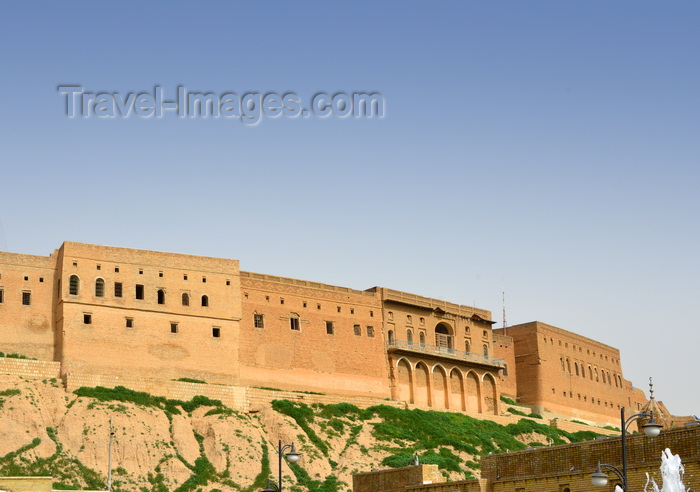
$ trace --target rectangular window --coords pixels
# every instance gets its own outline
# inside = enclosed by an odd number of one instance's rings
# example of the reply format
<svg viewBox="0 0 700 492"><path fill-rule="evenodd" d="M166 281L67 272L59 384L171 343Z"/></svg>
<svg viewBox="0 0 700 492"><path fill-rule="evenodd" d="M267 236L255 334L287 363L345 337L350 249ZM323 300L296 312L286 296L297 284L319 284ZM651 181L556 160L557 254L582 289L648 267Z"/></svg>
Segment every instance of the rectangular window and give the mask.
<svg viewBox="0 0 700 492"><path fill-rule="evenodd" d="M334 323L331 321L326 321L326 330L327 334L332 335L334 334Z"/></svg>
<svg viewBox="0 0 700 492"><path fill-rule="evenodd" d="M300 325L299 318L293 317L289 319L290 321L290 328L291 330L300 331Z"/></svg>
<svg viewBox="0 0 700 492"><path fill-rule="evenodd" d="M22 305L31 305L31 292L27 291L24 291L22 294Z"/></svg>
<svg viewBox="0 0 700 492"><path fill-rule="evenodd" d="M133 322L133 318L126 318L126 327L129 328L133 328L134 324Z"/></svg>
<svg viewBox="0 0 700 492"><path fill-rule="evenodd" d="M141 300L145 299L144 298L144 285L139 284L135 284L135 298Z"/></svg>
<svg viewBox="0 0 700 492"><path fill-rule="evenodd" d="M121 282L115 282L114 285L114 296L117 297L122 297L123 287Z"/></svg>
<svg viewBox="0 0 700 492"><path fill-rule="evenodd" d="M374 330L373 326L368 326L366 327L367 331L367 336L370 337L374 337Z"/></svg>
<svg viewBox="0 0 700 492"><path fill-rule="evenodd" d="M361 327L359 324L355 324L354 327L354 334L358 336L361 336Z"/></svg>
<svg viewBox="0 0 700 492"><path fill-rule="evenodd" d="M120 269L119 270L119 266L115 266L114 269L115 273L119 273Z"/></svg>
<svg viewBox="0 0 700 492"><path fill-rule="evenodd" d="M215 338L220 338L221 334L220 327L212 327L212 336Z"/></svg>
<svg viewBox="0 0 700 492"><path fill-rule="evenodd" d="M257 328L264 328L264 318L262 314L254 314L254 327Z"/></svg>
<svg viewBox="0 0 700 492"><path fill-rule="evenodd" d="M170 329L171 333L175 333L174 334L178 333L178 323L174 323L174 322L170 324Z"/></svg>
<svg viewBox="0 0 700 492"><path fill-rule="evenodd" d="M1 288L0 290L0 304L3 303L4 297L4 292Z"/></svg>
<svg viewBox="0 0 700 492"><path fill-rule="evenodd" d="M91 315L92 314L84 313L83 317L84 321L84 324L88 325L91 324L92 320Z"/></svg>

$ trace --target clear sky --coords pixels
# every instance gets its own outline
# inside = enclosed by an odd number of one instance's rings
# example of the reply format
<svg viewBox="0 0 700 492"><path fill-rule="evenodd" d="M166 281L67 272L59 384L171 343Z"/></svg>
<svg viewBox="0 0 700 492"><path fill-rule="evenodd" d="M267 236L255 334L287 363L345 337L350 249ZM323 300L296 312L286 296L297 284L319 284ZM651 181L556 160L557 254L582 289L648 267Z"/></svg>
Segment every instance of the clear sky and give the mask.
<svg viewBox="0 0 700 492"><path fill-rule="evenodd" d="M697 388L700 305L699 251L700 2L420 2L163 2L3 3L0 7L0 250L47 256L65 240L240 259L242 269L363 289L379 285L491 310L500 327L504 290L508 324L539 320L620 348L624 376L646 390L649 376L654 378L656 394L676 415L700 414L700 393ZM296 93L306 107L315 93L379 92L385 101L383 118L297 117L264 118L255 126L230 118L178 118L173 112L161 117L69 118L58 85L78 85L88 92L152 92L157 84L171 100L181 85L191 92Z"/></svg>

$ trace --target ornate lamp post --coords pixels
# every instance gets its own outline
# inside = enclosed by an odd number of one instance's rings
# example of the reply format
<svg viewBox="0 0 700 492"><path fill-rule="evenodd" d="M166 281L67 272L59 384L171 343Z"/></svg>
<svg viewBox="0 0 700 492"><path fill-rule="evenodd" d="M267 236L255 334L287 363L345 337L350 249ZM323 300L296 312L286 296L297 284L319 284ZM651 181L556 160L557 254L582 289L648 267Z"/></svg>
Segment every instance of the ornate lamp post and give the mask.
<svg viewBox="0 0 700 492"><path fill-rule="evenodd" d="M295 449L294 443L285 445L283 445L280 439L278 446L278 483L276 484L269 480L266 488L261 492L282 492L282 462L283 452L289 462L294 462L298 461L300 454ZM286 453L284 452L290 450Z"/></svg>
<svg viewBox="0 0 700 492"><path fill-rule="evenodd" d="M654 421L653 412L647 413L639 413L625 419L624 406L621 410L621 435L622 457L622 471L612 465L606 464L602 464L598 461L596 472L590 475L593 486L602 487L606 485L608 481L608 476L601 470L604 468L612 471L621 480L623 491L628 492L627 475L626 435L630 424L635 421L644 418L648 418L651 420L642 426L644 432L647 437L655 437L659 435L662 426Z"/></svg>

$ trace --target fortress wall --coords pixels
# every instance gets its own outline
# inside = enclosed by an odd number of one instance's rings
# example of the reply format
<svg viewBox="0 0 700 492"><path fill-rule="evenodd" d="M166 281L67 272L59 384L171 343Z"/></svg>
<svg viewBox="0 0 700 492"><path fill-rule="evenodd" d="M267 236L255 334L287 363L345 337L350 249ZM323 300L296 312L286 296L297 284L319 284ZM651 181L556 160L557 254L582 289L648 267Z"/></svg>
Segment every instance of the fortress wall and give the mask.
<svg viewBox="0 0 700 492"><path fill-rule="evenodd" d="M152 377L155 373L166 379L185 377L226 384L237 384L239 379L238 359L239 323L241 312L238 261L72 243L65 243L60 251L62 283L58 304L62 328L59 345L64 366L67 371L118 376ZM77 288L71 289L71 278L77 280Z"/></svg>
<svg viewBox="0 0 700 492"><path fill-rule="evenodd" d="M380 301L374 293L285 278L241 272L242 308L240 357L242 385L274 387L285 390L303 390L352 396L389 397L389 371L386 355Z"/></svg>
<svg viewBox="0 0 700 492"><path fill-rule="evenodd" d="M620 408L630 406L630 393L625 387L620 360L620 355L617 349L574 333L540 322L533 322L507 327L507 334L514 338L516 356L518 397L519 403L534 406L540 411L547 411L599 422L614 421L619 414Z"/></svg>
<svg viewBox="0 0 700 492"><path fill-rule="evenodd" d="M29 378L44 379L59 378L60 374L60 363L51 361L41 360L20 359L0 357L0 374L14 375Z"/></svg>
<svg viewBox="0 0 700 492"><path fill-rule="evenodd" d="M0 252L0 351L7 353L17 353L30 357L50 360L54 358L53 309L55 266L55 257L46 257Z"/></svg>

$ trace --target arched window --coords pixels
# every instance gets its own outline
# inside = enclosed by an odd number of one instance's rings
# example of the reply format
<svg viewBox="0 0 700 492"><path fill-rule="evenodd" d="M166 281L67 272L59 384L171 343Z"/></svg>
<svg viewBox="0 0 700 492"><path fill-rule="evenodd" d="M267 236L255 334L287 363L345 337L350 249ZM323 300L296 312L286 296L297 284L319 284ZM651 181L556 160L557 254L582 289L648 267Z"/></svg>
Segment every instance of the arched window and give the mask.
<svg viewBox="0 0 700 492"><path fill-rule="evenodd" d="M465 351L466 353L470 353L470 343L467 339L465 342Z"/></svg>
<svg viewBox="0 0 700 492"><path fill-rule="evenodd" d="M611 377L609 371L607 374L607 381L609 385L612 385Z"/></svg>
<svg viewBox="0 0 700 492"><path fill-rule="evenodd" d="M388 342L389 344L393 344L394 342L394 334L393 330L389 330L387 334L388 336Z"/></svg>
<svg viewBox="0 0 700 492"><path fill-rule="evenodd" d="M579 368L577 362L574 363L575 372L576 376L579 376Z"/></svg>
<svg viewBox="0 0 700 492"><path fill-rule="evenodd" d="M76 275L71 275L69 281L69 294L72 295L78 295L79 291L79 277Z"/></svg>
<svg viewBox="0 0 700 492"><path fill-rule="evenodd" d="M412 345L413 341L413 334L411 330L407 330L406 337L407 335L407 342L409 346Z"/></svg>
<svg viewBox="0 0 700 492"><path fill-rule="evenodd" d="M203 307L207 307L209 306L208 297L209 296L203 295L201 299L201 304Z"/></svg>
<svg viewBox="0 0 700 492"><path fill-rule="evenodd" d="M594 369L596 383L597 382L599 381L599 376L597 368Z"/></svg>
<svg viewBox="0 0 700 492"><path fill-rule="evenodd" d="M589 374L590 381L591 380L593 380L593 372L591 366L588 366Z"/></svg>
<svg viewBox="0 0 700 492"><path fill-rule="evenodd" d="M465 332L466 334L470 334L470 328L469 326L465 326Z"/></svg>
<svg viewBox="0 0 700 492"><path fill-rule="evenodd" d="M569 372L570 375L572 371L571 370L571 366L570 361L567 357L566 363L568 372Z"/></svg>
<svg viewBox="0 0 700 492"><path fill-rule="evenodd" d="M388 311L387 315L389 320L393 320L393 313L394 312Z"/></svg>
<svg viewBox="0 0 700 492"><path fill-rule="evenodd" d="M157 303L160 304L165 304L165 294L163 289L159 289L157 292Z"/></svg>
<svg viewBox="0 0 700 492"><path fill-rule="evenodd" d="M425 346L425 335L422 331L419 335L419 339L420 343L421 346Z"/></svg>
<svg viewBox="0 0 700 492"><path fill-rule="evenodd" d="M412 317L411 315L407 315L407 322L408 324L412 324Z"/></svg>
<svg viewBox="0 0 700 492"><path fill-rule="evenodd" d="M562 372L565 372L565 363L563 358L560 358L561 368Z"/></svg>
<svg viewBox="0 0 700 492"><path fill-rule="evenodd" d="M484 357L488 357L489 353L488 345L486 344L484 344L483 347L483 353Z"/></svg>
<svg viewBox="0 0 700 492"><path fill-rule="evenodd" d="M103 279L101 278L97 278L95 284L95 296L98 297L103 297L104 295L104 287L105 283Z"/></svg>
<svg viewBox="0 0 700 492"><path fill-rule="evenodd" d="M185 306L189 306L189 294L187 293L182 293L182 305Z"/></svg>

